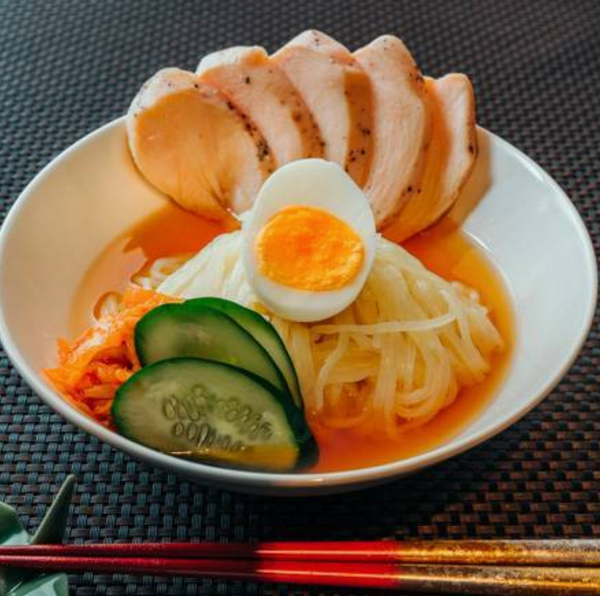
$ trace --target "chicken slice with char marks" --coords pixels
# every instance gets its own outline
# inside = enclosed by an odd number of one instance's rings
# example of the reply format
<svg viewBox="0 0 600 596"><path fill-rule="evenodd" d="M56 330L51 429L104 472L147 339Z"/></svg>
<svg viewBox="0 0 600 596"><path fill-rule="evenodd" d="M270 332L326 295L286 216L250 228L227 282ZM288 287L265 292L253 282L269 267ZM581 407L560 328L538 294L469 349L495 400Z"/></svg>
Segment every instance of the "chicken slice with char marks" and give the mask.
<svg viewBox="0 0 600 596"><path fill-rule="evenodd" d="M167 68L156 73L142 88L131 104L127 116L127 127L129 144L133 158L138 168L149 182L185 208L212 219L227 219L229 209L239 213L251 207L257 193L265 179L274 168L268 145L259 133L248 126L245 120L221 93L200 81L195 74L174 68Z"/></svg>
<svg viewBox="0 0 600 596"><path fill-rule="evenodd" d="M299 92L318 125L324 142L324 157L341 165L361 187L366 181L371 158L372 126L371 88L368 78L347 48L332 38L316 30L308 30L297 36L271 56L271 60L283 70Z"/></svg>
<svg viewBox="0 0 600 596"><path fill-rule="evenodd" d="M248 118L248 127L255 125L265 138L272 151L277 167L294 160L310 157L322 157L323 147L318 127L302 98L285 74L269 58L265 50L259 46L247 47L239 46L211 53L202 59L196 71L202 81L218 90L228 98L238 110Z"/></svg>
<svg viewBox="0 0 600 596"><path fill-rule="evenodd" d="M425 83L430 91L432 111L432 136L426 166L417 192L405 206L392 224L383 230L383 234L389 239L400 242L430 226L451 208L468 178L475 163L477 154L474 92L468 77L461 74L450 74L436 80L427 78Z"/></svg>
<svg viewBox="0 0 600 596"><path fill-rule="evenodd" d="M421 177L427 154L430 132L429 100L423 77L402 41L395 37L386 35L378 38L366 46L354 52L354 56L370 79L373 96L373 152L369 176L364 189L370 200L378 230L390 223L414 194Z"/></svg>

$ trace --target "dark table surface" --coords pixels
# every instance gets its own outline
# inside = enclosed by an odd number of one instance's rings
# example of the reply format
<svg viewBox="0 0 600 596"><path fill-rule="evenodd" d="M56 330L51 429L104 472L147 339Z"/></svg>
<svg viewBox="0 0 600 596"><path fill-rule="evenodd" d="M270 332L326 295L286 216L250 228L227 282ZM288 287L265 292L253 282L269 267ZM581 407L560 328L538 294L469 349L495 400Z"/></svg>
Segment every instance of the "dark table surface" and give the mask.
<svg viewBox="0 0 600 596"><path fill-rule="evenodd" d="M272 50L305 28L321 28L354 49L386 31L403 37L425 73L436 76L454 70L469 73L476 87L480 122L529 154L551 173L572 199L588 226L597 247L600 236L600 103L600 3L596 1L385 1L325 0L314 2L290 1L87 1L1 0L0 5L0 210L2 217L29 180L52 157L87 132L122 114L142 82L163 65L192 68L205 52L230 45L261 44ZM596 321L589 339L570 373L538 408L501 435L466 454L418 475L374 489L342 496L306 499L278 499L236 494L194 484L137 462L68 425L33 394L2 354L0 362L0 498L17 507L28 527L35 528L56 487L69 471L79 477L68 535L68 540L180 540L325 539L512 537L600 537L600 340ZM72 577L75 594L332 594L336 592L186 580L83 575Z"/></svg>

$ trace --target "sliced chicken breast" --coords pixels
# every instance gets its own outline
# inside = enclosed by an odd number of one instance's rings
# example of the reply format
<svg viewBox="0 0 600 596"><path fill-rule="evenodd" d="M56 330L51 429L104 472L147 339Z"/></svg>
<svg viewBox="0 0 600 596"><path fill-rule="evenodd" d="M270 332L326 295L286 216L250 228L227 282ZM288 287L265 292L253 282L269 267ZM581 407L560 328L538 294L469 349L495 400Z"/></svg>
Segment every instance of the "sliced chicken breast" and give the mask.
<svg viewBox="0 0 600 596"><path fill-rule="evenodd" d="M475 107L474 91L467 76L460 74L449 74L438 80L426 78L426 84L430 92L432 111L432 135L427 162L417 192L403 208L394 222L383 230L383 234L390 239L399 242L427 228L451 208L472 171L477 155Z"/></svg>
<svg viewBox="0 0 600 596"><path fill-rule="evenodd" d="M167 68L156 73L142 88L131 104L127 116L128 141L134 161L142 174L150 183L186 208L212 219L224 219L229 209L239 213L251 207L258 190L269 173L274 169L268 144L247 120L243 118L226 98L213 88L201 82L195 74L174 68Z"/></svg>
<svg viewBox="0 0 600 596"><path fill-rule="evenodd" d="M323 153L322 142L318 128L302 98L284 73L269 58L265 50L260 47L243 47L239 46L218 51L203 58L197 69L197 73L203 82L212 86L226 96L238 110L247 116L258 128L271 148L277 167L294 160L310 157L321 157Z"/></svg>
<svg viewBox="0 0 600 596"><path fill-rule="evenodd" d="M270 57L285 73L297 89L317 123L324 143L324 157L341 165L361 187L366 181L371 158L372 126L371 91L369 79L348 50L334 39L316 30L308 30L297 36Z"/></svg>
<svg viewBox="0 0 600 596"><path fill-rule="evenodd" d="M386 35L378 38L368 45L354 52L354 56L370 79L373 96L373 155L368 179L364 188L370 200L378 230L390 223L415 192L424 166L430 130L430 118L427 92L423 78L410 54L401 40L393 36Z"/></svg>

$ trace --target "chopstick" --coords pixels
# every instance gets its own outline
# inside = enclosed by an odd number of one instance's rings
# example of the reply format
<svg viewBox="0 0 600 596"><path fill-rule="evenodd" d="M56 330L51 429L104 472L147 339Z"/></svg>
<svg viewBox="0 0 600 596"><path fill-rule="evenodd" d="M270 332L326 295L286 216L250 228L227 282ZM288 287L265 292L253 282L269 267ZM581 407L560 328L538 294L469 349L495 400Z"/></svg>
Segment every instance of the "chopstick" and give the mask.
<svg viewBox="0 0 600 596"><path fill-rule="evenodd" d="M600 590L600 569L587 568L473 566L469 565L400 565L389 563L369 563L322 561L292 561L174 558L150 557L95 557L0 555L0 566L7 566L48 571L114 573L166 576L172 575L234 580L359 588L378 588L401 592L501 596L524 594L539 596L580 596L598 594Z"/></svg>
<svg viewBox="0 0 600 596"><path fill-rule="evenodd" d="M464 565L553 566L562 567L600 567L600 540L487 540L395 541L301 542L224 543L130 543L63 545L0 546L0 556L16 556L125 557L191 558L314 561Z"/></svg>
<svg viewBox="0 0 600 596"><path fill-rule="evenodd" d="M536 596L580 596L600 593L600 540L531 540L525 541L495 540L449 541L302 542L220 543L129 543L105 544L0 546L0 566L48 571L114 573L166 576L180 575L207 578L359 588L380 588L401 592L501 596L524 594Z"/></svg>

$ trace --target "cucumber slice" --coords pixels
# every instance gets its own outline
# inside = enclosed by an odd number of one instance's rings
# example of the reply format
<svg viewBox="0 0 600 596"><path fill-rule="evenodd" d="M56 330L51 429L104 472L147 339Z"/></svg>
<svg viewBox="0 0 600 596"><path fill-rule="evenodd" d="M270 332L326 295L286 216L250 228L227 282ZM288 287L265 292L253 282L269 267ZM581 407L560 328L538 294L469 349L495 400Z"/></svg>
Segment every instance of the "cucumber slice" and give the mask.
<svg viewBox="0 0 600 596"><path fill-rule="evenodd" d="M287 394L287 385L281 373L265 349L258 344L250 334L224 313L207 307L184 302L180 304L164 304L152 310L139 320L135 329L135 347L142 366L166 359L182 357L196 357L231 364L262 377L277 389Z"/></svg>
<svg viewBox="0 0 600 596"><path fill-rule="evenodd" d="M294 469L298 464L314 461L317 454L316 444L300 411L261 379L245 371L226 364L195 358L176 358L155 363L134 374L117 392L112 408L113 419L118 429L124 436L152 448L170 454L222 465L282 472Z"/></svg>
<svg viewBox="0 0 600 596"><path fill-rule="evenodd" d="M229 300L213 297L201 297L203 298L191 299L186 302L215 309L226 314L253 336L256 341L267 351L283 375L290 393L298 407L304 407L299 383L295 368L286 347L274 326L258 313Z"/></svg>

